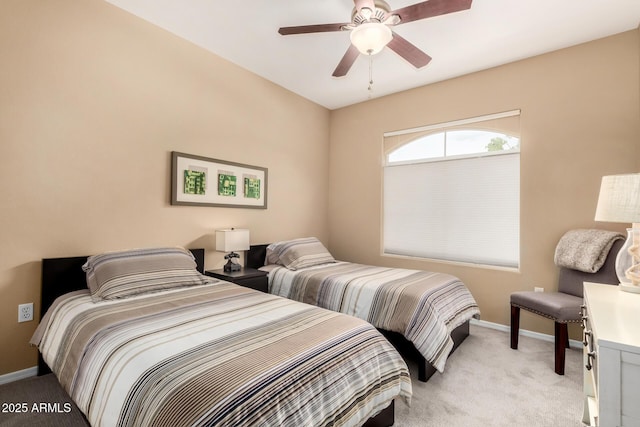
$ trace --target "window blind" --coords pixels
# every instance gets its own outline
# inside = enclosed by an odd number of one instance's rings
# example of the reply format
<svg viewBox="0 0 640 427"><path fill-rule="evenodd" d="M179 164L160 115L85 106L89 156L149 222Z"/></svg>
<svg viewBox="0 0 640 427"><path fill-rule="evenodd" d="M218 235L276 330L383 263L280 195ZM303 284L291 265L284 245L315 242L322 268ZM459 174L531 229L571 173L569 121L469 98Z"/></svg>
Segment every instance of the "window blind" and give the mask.
<svg viewBox="0 0 640 427"><path fill-rule="evenodd" d="M520 153L516 152L481 157L385 166L384 170L383 249L384 253L508 267L519 267L519 229Z"/></svg>

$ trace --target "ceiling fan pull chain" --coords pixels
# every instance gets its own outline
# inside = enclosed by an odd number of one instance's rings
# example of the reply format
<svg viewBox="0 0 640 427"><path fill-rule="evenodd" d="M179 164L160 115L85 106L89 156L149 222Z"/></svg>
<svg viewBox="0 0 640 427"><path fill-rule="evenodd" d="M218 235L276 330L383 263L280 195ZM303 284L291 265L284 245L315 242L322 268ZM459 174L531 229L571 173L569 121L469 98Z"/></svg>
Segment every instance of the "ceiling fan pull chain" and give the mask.
<svg viewBox="0 0 640 427"><path fill-rule="evenodd" d="M369 84L368 88L369 94L369 98L371 98L372 97L373 83L372 64L373 66L373 55L369 54Z"/></svg>

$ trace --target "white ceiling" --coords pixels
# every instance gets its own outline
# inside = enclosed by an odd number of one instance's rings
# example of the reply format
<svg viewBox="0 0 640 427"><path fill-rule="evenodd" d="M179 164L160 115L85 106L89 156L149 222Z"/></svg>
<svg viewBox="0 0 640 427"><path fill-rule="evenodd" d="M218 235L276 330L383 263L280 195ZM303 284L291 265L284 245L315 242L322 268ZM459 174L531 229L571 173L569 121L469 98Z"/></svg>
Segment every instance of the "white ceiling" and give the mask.
<svg viewBox="0 0 640 427"><path fill-rule="evenodd" d="M338 32L283 36L277 33L278 27L330 23L350 22L353 4L350 0L105 0L128 11L273 82L330 109L334 109L368 100L369 60L361 55L345 77L335 78L330 76L349 46L349 32ZM640 22L640 0L474 0L470 10L394 26L394 31L434 58L426 67L417 70L387 48L373 58L373 98L462 75L637 28ZM414 4L420 0L387 0L392 10Z"/></svg>

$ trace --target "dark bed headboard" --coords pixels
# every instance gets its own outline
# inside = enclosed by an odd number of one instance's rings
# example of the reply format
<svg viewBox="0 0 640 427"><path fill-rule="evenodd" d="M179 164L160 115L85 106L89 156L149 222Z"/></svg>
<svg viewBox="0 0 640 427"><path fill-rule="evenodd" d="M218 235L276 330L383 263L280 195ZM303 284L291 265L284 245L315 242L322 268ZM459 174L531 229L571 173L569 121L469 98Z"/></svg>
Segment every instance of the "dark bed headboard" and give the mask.
<svg viewBox="0 0 640 427"><path fill-rule="evenodd" d="M245 263L245 267L250 268L257 269L264 266L266 255L266 251L268 244L262 244L258 245L251 245L249 250L247 251Z"/></svg>
<svg viewBox="0 0 640 427"><path fill-rule="evenodd" d="M87 261L88 256L82 256L78 257L54 258L42 259L42 272L41 295L40 320L57 297L70 292L87 288L86 279L86 275L81 266ZM204 274L204 249L190 249L195 259L198 271ZM38 369L38 375L42 375L51 372L39 352Z"/></svg>

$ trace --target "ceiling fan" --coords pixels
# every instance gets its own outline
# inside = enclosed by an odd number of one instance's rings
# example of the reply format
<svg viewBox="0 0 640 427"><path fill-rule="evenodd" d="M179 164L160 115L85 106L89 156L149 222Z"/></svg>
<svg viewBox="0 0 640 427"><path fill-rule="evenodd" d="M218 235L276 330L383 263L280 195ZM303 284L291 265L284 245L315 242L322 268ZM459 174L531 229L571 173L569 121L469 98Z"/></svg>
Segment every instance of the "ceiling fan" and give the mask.
<svg viewBox="0 0 640 427"><path fill-rule="evenodd" d="M432 58L405 39L393 31L388 27L410 22L469 9L473 0L429 0L392 11L388 4L382 0L354 0L355 6L353 10L351 22L345 23L323 24L285 27L281 27L278 31L281 35L287 35L326 32L341 31L350 31L351 43L345 54L332 75L336 77L341 77L347 74L360 53L368 55L376 54L386 46L417 68L421 68L428 64Z"/></svg>

